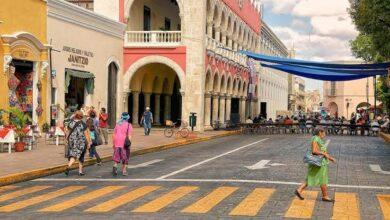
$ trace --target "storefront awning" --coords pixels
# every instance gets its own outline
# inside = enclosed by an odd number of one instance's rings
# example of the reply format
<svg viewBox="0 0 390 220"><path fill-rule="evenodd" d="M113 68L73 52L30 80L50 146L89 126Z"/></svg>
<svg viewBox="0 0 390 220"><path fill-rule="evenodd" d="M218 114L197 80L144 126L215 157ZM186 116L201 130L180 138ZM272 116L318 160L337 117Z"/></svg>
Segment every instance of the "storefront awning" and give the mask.
<svg viewBox="0 0 390 220"><path fill-rule="evenodd" d="M74 77L84 79L86 80L86 89L88 94L93 94L94 88L94 78L95 78L94 74L93 74L89 72L71 69L66 69L65 72L65 93L68 93L68 88L70 84L71 78L72 77Z"/></svg>
<svg viewBox="0 0 390 220"><path fill-rule="evenodd" d="M250 58L260 61L260 62L263 67L271 68L289 73L300 76L313 79L331 81L341 81L352 80L370 77L378 75L385 75L389 73L390 63L366 64L340 64L334 63L316 62L285 58L268 56L267 55L257 54L245 51L239 51Z"/></svg>

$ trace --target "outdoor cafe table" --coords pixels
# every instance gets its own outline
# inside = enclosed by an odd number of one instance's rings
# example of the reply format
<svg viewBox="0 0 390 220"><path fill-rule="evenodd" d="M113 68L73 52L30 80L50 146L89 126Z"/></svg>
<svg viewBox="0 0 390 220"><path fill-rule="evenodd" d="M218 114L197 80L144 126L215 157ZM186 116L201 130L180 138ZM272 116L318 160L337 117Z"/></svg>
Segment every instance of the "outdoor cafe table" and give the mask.
<svg viewBox="0 0 390 220"><path fill-rule="evenodd" d="M0 131L0 144L7 144L8 146L8 153L11 154L12 147L15 142L15 133L13 129L5 128L1 128Z"/></svg>

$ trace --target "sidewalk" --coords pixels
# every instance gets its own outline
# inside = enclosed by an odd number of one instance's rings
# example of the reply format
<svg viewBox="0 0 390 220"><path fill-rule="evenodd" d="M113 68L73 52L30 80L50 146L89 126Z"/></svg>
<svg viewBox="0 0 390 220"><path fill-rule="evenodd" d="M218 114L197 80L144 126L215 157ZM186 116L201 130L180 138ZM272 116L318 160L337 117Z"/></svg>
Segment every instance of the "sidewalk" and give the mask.
<svg viewBox="0 0 390 220"><path fill-rule="evenodd" d="M52 168L65 165L68 161L64 157L64 145L46 145L43 137L38 141L38 146L32 150L19 153L15 153L9 154L5 152L0 153L0 180L10 175L26 173L27 172L37 172L38 170ZM170 138L166 138L163 133L163 129L158 129L152 130L151 136L144 136L142 128L135 128L133 137L132 150L133 155L136 154L158 151L166 148L189 144L193 141L196 142L201 141L205 138L212 138L231 134L233 132L219 131L208 131L201 134L197 133L195 138L190 139L176 138L174 137ZM102 158L107 157L106 161L109 160L112 154L112 147L110 143L109 145L98 146L97 150ZM88 155L86 155L86 160L89 160Z"/></svg>

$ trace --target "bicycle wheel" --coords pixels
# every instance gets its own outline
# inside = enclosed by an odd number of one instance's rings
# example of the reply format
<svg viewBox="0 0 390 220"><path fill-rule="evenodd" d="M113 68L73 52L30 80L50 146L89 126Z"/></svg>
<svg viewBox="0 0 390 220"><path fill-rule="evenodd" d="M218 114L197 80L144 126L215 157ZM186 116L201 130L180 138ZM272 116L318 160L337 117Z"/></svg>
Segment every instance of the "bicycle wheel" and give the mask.
<svg viewBox="0 0 390 220"><path fill-rule="evenodd" d="M190 133L189 129L185 128L182 128L180 131L180 136L184 138L188 137L189 133Z"/></svg>
<svg viewBox="0 0 390 220"><path fill-rule="evenodd" d="M172 137L174 132L172 128L166 128L164 131L164 135L169 138Z"/></svg>

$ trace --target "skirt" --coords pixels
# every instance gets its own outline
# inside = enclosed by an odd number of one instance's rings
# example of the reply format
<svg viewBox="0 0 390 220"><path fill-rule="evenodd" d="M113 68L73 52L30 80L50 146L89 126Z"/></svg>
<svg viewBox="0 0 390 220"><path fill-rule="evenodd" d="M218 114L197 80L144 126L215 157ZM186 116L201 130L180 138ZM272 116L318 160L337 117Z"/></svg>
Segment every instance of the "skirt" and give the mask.
<svg viewBox="0 0 390 220"><path fill-rule="evenodd" d="M308 172L306 180L309 187L310 186L316 186L327 185L328 183L328 165L326 164L324 164L320 167L318 167L313 165L309 165L308 168Z"/></svg>
<svg viewBox="0 0 390 220"><path fill-rule="evenodd" d="M125 148L116 147L113 154L113 161L116 163L121 163L127 165L129 160L130 154L130 150L126 150Z"/></svg>

